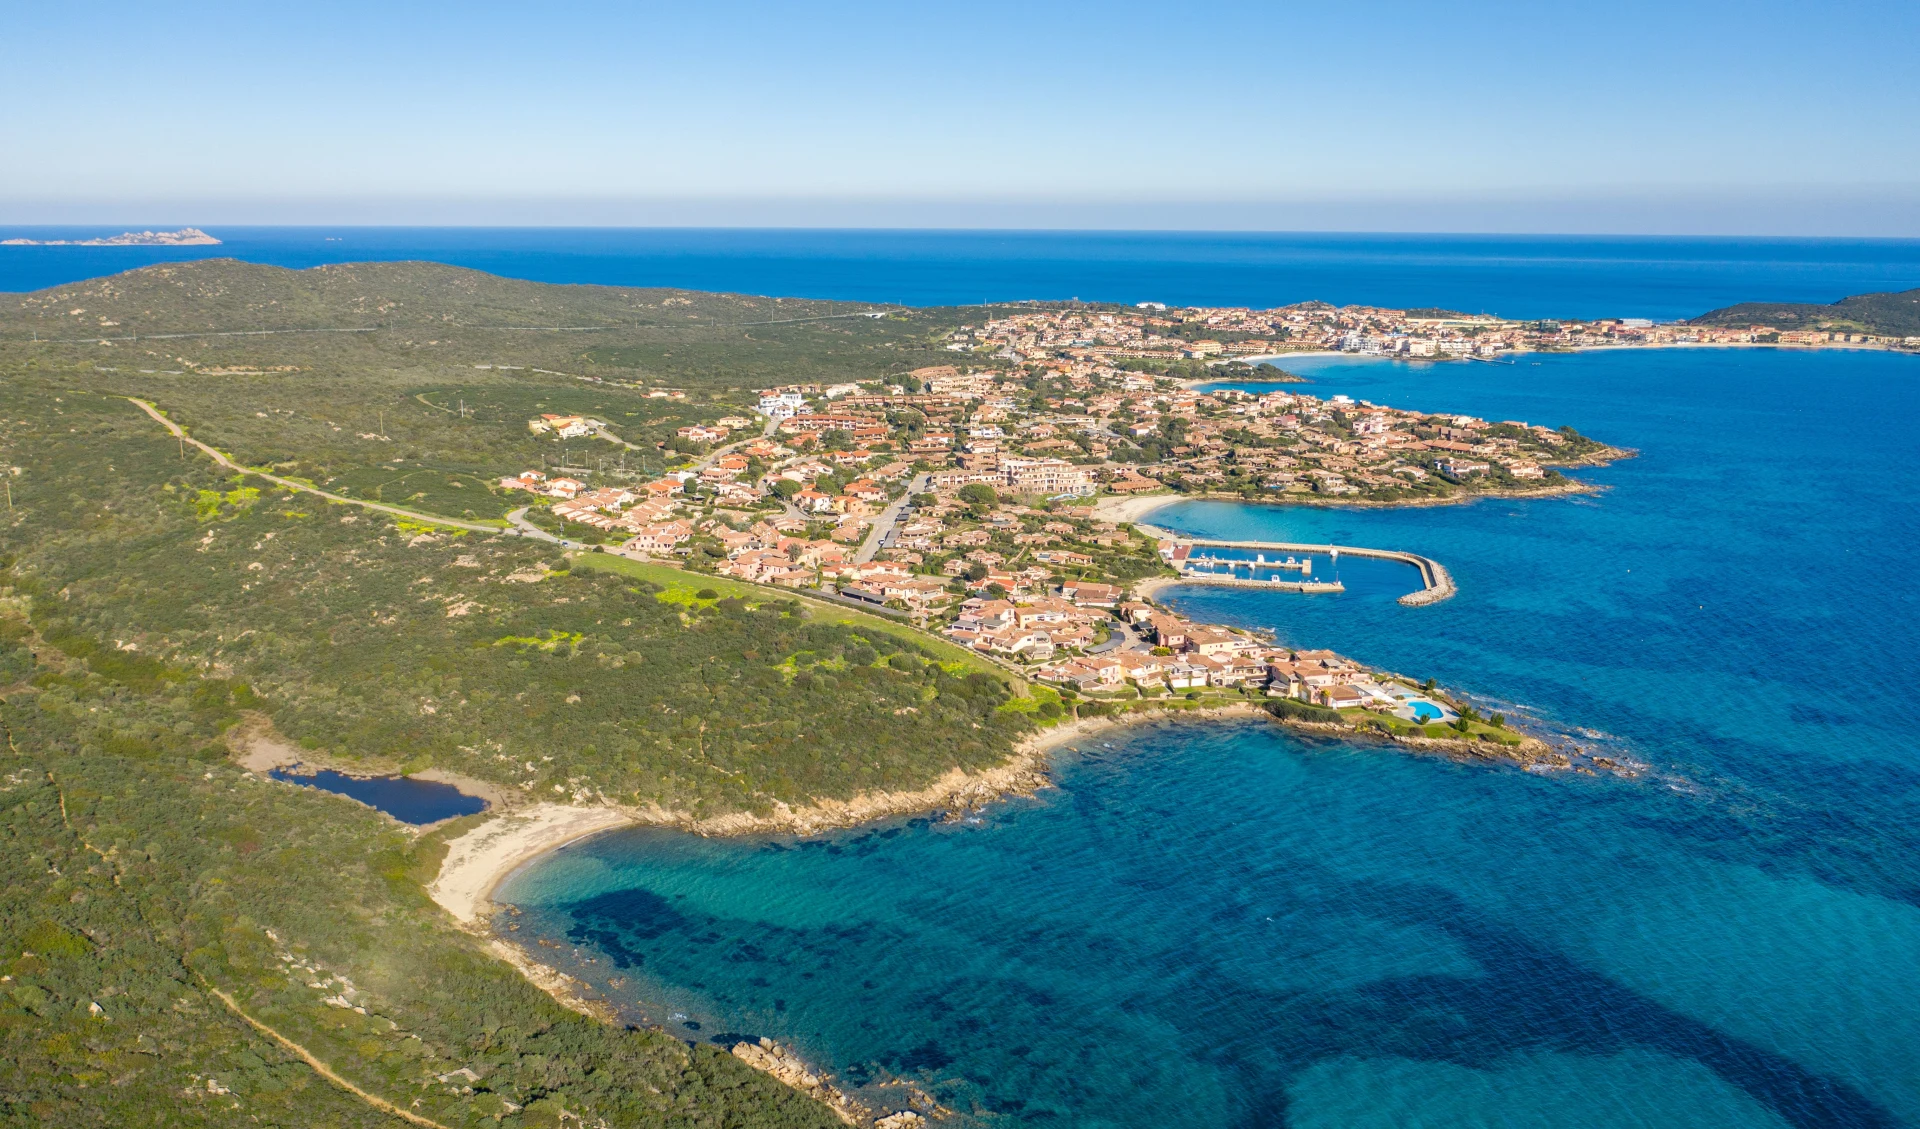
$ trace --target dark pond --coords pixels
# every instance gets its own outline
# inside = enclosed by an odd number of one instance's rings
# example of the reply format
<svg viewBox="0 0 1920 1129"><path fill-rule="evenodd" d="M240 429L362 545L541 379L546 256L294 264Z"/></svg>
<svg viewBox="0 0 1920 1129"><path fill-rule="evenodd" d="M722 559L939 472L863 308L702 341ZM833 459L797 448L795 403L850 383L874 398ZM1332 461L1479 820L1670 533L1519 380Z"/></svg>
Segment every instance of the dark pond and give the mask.
<svg viewBox="0 0 1920 1129"><path fill-rule="evenodd" d="M274 779L348 796L409 824L422 825L482 811L487 805L481 798L467 794L448 784L406 777L353 777L329 770L318 771L311 774L275 769L270 774Z"/></svg>

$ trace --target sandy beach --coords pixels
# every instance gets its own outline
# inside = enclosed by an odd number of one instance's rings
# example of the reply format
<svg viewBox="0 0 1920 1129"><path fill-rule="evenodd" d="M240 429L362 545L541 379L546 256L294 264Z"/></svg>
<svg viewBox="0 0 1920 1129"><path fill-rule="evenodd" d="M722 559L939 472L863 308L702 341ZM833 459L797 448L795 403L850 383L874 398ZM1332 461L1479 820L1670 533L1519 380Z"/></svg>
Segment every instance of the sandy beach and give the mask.
<svg viewBox="0 0 1920 1129"><path fill-rule="evenodd" d="M1162 494L1102 497L1091 509L1091 516L1096 519L1118 523L1128 523L1137 522L1148 514L1172 504L1189 499L1189 495L1168 493Z"/></svg>
<svg viewBox="0 0 1920 1129"><path fill-rule="evenodd" d="M614 807L591 807L545 803L505 813L452 841L437 877L428 890L432 898L464 925L475 925L491 910L491 892L517 866L539 855L598 832L636 822L630 813Z"/></svg>

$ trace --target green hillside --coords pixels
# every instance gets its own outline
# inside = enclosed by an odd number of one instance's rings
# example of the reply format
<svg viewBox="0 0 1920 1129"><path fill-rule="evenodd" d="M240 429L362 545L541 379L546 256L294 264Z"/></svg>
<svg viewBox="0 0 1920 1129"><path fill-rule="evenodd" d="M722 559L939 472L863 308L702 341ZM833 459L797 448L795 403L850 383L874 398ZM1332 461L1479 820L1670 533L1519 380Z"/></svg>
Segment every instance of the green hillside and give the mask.
<svg viewBox="0 0 1920 1129"><path fill-rule="evenodd" d="M868 379L954 358L938 344L958 312L916 311L867 318L865 305L690 292L532 283L431 263L381 263L294 270L219 259L156 267L0 300L0 361L25 372L66 373L75 386L151 399L196 435L247 465L270 468L350 496L411 505L458 519L498 520L515 501L488 486L498 476L547 465L616 466L638 478L665 469L676 429L737 412L769 385ZM556 445L527 434L526 420L541 413L589 414L608 423L613 438Z"/></svg>
<svg viewBox="0 0 1920 1129"><path fill-rule="evenodd" d="M419 839L353 802L245 774L227 749L234 725L267 720L316 758L372 770L446 768L520 797L600 796L705 815L927 784L951 768L996 763L1032 725L999 679L953 660L951 648L898 627L750 589L750 598L707 599L646 572L571 567L550 545L397 520L221 470L125 399L140 396L244 463L452 517L496 517L510 502L486 478L552 456L524 426L536 411L595 412L626 440L569 453L657 471L675 425L715 418L765 384L899 371L935 354L936 314L743 326L754 313L831 312L827 304L532 284L417 263L302 271L211 262L161 267L0 302L0 736L0 1123L47 1125L397 1125L400 1119L327 1079L263 1029L274 1030L366 1095L450 1129L575 1125L776 1127L838 1125L832 1113L707 1044L609 1025L565 1010L452 923L423 893L450 833ZM607 332L500 329L503 325L617 323ZM363 328L374 332L254 334L252 330ZM140 333L247 333L251 335L125 339Z"/></svg>
<svg viewBox="0 0 1920 1129"><path fill-rule="evenodd" d="M863 379L952 359L932 339L966 313L937 310L897 311L881 318L861 316L869 304L702 293L693 291L536 283L434 263L349 264L298 270L217 259L156 266L33 293L0 297L0 344L39 341L87 347L94 363L142 368L294 366L325 374L355 367L442 372L485 364L511 364L605 378L715 390L757 388L772 384Z"/></svg>
<svg viewBox="0 0 1920 1129"><path fill-rule="evenodd" d="M1690 320L1690 324L1724 327L1763 325L1783 330L1827 329L1894 337L1920 336L1920 288L1901 292L1872 293L1848 297L1831 304L1748 302L1712 311Z"/></svg>

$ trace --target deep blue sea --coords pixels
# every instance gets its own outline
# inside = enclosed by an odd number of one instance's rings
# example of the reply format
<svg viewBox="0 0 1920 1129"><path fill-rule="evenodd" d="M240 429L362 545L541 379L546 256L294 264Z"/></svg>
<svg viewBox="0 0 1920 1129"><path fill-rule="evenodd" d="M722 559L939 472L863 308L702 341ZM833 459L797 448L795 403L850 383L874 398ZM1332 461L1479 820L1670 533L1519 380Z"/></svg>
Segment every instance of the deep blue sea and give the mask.
<svg viewBox="0 0 1920 1129"><path fill-rule="evenodd" d="M1459 597L1429 608L1399 606L1411 572L1347 560L1349 592L1329 598L1202 588L1167 595L1194 615L1259 626L1483 696L1538 727L1649 765L1640 779L1543 776L1298 736L1263 723L1171 723L1088 740L1058 762L1058 789L990 809L978 825L901 824L814 841L712 841L652 830L611 833L535 862L502 890L523 912L520 934L560 939L562 964L688 1038L770 1035L853 1081L909 1076L982 1123L1016 1126L1920 1126L1920 618L1918 614L1920 359L1871 353L1692 350L1545 356L1510 365L1311 361L1314 392L1575 427L1641 454L1585 476L1609 488L1595 497L1394 511L1314 510L1183 503L1154 519L1193 532L1404 547L1440 558L1460 581Z"/></svg>
<svg viewBox="0 0 1920 1129"><path fill-rule="evenodd" d="M165 261L227 256L297 268L332 262L416 259L440 261L537 281L657 286L917 305L962 304L1034 299L1272 306L1312 299L1404 307L1434 306L1515 317L1644 317L1673 320L1744 300L1831 302L1849 294L1920 287L1920 240L1309 234L687 229L209 227L224 245L186 248L0 247L0 292L33 290ZM121 228L0 228L0 238L88 238L118 234Z"/></svg>

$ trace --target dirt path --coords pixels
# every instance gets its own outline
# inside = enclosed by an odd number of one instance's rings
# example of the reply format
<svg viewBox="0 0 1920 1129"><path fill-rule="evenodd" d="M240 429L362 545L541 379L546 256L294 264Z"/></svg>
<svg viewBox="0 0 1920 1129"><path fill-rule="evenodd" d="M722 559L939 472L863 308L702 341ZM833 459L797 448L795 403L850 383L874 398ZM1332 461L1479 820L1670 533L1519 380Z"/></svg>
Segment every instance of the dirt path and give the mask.
<svg viewBox="0 0 1920 1129"><path fill-rule="evenodd" d="M202 979L203 986L232 1012L250 1026L301 1059L325 1080L382 1112L405 1120L424 1129L451 1129L441 1123L411 1112L366 1091L336 1073L323 1061L302 1046L249 1015L227 994Z"/></svg>
<svg viewBox="0 0 1920 1129"><path fill-rule="evenodd" d="M337 503L353 505L435 525L455 527L477 532L496 534L504 532L500 526L470 522L379 503L352 498L326 491L310 485L238 464L217 449L190 436L178 425L164 416L152 403L132 397L126 397L183 442L194 446L210 457L220 466L242 473L262 478L284 488L314 495Z"/></svg>

